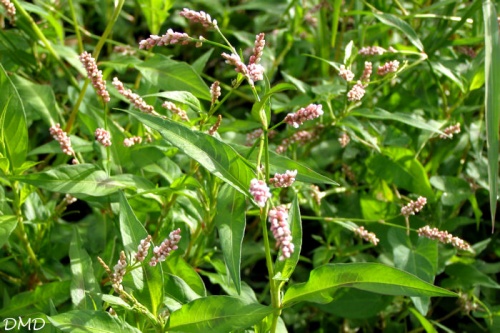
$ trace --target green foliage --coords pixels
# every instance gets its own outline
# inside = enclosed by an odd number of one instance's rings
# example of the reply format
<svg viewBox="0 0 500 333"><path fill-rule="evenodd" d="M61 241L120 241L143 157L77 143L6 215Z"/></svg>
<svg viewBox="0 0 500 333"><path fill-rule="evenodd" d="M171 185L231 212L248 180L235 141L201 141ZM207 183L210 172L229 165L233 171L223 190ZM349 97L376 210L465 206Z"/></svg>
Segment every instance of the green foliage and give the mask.
<svg viewBox="0 0 500 333"><path fill-rule="evenodd" d="M498 232L494 227L498 197L500 78L497 7L495 2L475 0L469 4L456 1L244 1L238 4L224 0L182 2L149 0L85 1L14 1L15 21L5 4L0 7L0 240L0 330L8 330L5 318L40 319L47 323L42 332L247 332L264 333L352 331L375 332L499 331ZM85 50L95 57L97 71L89 74L78 57ZM179 13L185 8L194 10L192 20ZM103 100L102 89L109 91L110 101Z"/></svg>

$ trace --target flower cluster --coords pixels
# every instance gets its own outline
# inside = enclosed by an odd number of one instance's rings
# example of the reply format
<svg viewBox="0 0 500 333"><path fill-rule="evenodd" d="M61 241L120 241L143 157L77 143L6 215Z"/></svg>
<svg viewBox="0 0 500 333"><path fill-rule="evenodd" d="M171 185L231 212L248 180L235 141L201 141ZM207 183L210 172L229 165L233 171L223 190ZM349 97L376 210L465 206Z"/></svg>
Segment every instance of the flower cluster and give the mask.
<svg viewBox="0 0 500 333"><path fill-rule="evenodd" d="M292 242L292 237L288 221L288 210L284 205L269 209L268 219L271 225L270 228L276 241L276 247L281 250L281 254L278 260L284 260L285 258L289 258L294 251L294 245Z"/></svg>
<svg viewBox="0 0 500 333"><path fill-rule="evenodd" d="M246 134L246 141L245 145L247 146L251 146L254 144L255 140L261 137L263 133L263 130L260 128ZM276 136L277 132L274 130L269 130L268 133L268 138L270 139Z"/></svg>
<svg viewBox="0 0 500 333"><path fill-rule="evenodd" d="M138 136L134 136L130 138L125 138L123 142L123 143L126 147L130 147L136 144L140 144L142 142L142 138Z"/></svg>
<svg viewBox="0 0 500 333"><path fill-rule="evenodd" d="M50 127L49 131L53 138L57 141L58 141L63 152L67 155L74 156L75 153L72 147L69 136L68 137L67 133L62 130L59 123L56 124Z"/></svg>
<svg viewBox="0 0 500 333"><path fill-rule="evenodd" d="M69 205L77 201L77 198L76 198L70 194L66 193L68 194L65 194L64 201L66 205Z"/></svg>
<svg viewBox="0 0 500 333"><path fill-rule="evenodd" d="M379 241L379 239L377 238L375 233L369 232L362 226L360 226L354 230L354 233L363 239L375 245L377 245Z"/></svg>
<svg viewBox="0 0 500 333"><path fill-rule="evenodd" d="M301 145L303 145L311 141L312 141L318 137L318 135L316 131L308 131L302 130L304 131L299 131L295 133L289 138L283 139L280 145L276 148L276 153L281 154L285 152L291 144L297 143Z"/></svg>
<svg viewBox="0 0 500 333"><path fill-rule="evenodd" d="M222 116L220 115L218 115L217 120L212 127L208 130L208 134L213 136L217 131L220 126L222 120Z"/></svg>
<svg viewBox="0 0 500 333"><path fill-rule="evenodd" d="M219 81L215 81L210 87L211 101L212 104L215 104L216 100L217 101L221 94L221 90Z"/></svg>
<svg viewBox="0 0 500 333"><path fill-rule="evenodd" d="M259 64L265 44L265 39L264 41L265 33L261 33L256 35L256 39L254 44L254 48L251 57L250 57L248 66L244 64L240 57L236 54L233 53L230 55L226 53L222 53L222 57L227 61L225 62L235 67L236 72L240 73L245 76L251 85L253 85L255 81L263 80L264 67Z"/></svg>
<svg viewBox="0 0 500 333"><path fill-rule="evenodd" d="M188 34L184 33L175 32L171 29L168 29L166 33L162 36L154 35L150 35L150 37L139 42L139 49L149 49L155 46L171 45L179 43L183 45L188 44L191 40Z"/></svg>
<svg viewBox="0 0 500 333"><path fill-rule="evenodd" d="M285 170L287 171L283 174L276 173L273 178L270 178L270 183L279 188L284 187L289 187L295 182L297 174L297 170Z"/></svg>
<svg viewBox="0 0 500 333"><path fill-rule="evenodd" d="M414 215L418 212L424 207L427 202L426 198L420 196L416 201L412 201L405 206L401 208L401 214L404 216Z"/></svg>
<svg viewBox="0 0 500 333"><path fill-rule="evenodd" d="M366 87L362 82L358 80L357 82L351 89L347 94L348 100L352 102L353 101L357 101L361 100L365 93L365 87Z"/></svg>
<svg viewBox="0 0 500 333"><path fill-rule="evenodd" d="M0 2L3 6L4 7L8 18L11 24L15 24L16 17L15 19L16 12L16 9L13 3L9 0L0 0Z"/></svg>
<svg viewBox="0 0 500 333"><path fill-rule="evenodd" d="M259 207L265 207L267 201L271 196L271 194L269 188L265 182L266 181L255 179L255 178L251 180L251 181L249 190L255 201Z"/></svg>
<svg viewBox="0 0 500 333"><path fill-rule="evenodd" d="M303 124L307 120L311 120L320 117L324 113L322 109L322 104L311 104L306 107L300 109L294 113L290 113L284 118L284 122L296 128Z"/></svg>
<svg viewBox="0 0 500 333"><path fill-rule="evenodd" d="M151 235L148 235L146 238L141 240L139 246L138 244L138 249L136 254L135 257L136 261L140 262L144 261L148 253L149 249L151 245Z"/></svg>
<svg viewBox="0 0 500 333"><path fill-rule="evenodd" d="M114 267L114 271L111 277L112 284L116 292L123 290L123 286L121 284L124 276L126 272L127 263L125 254L124 250L120 252L120 257L117 263Z"/></svg>
<svg viewBox="0 0 500 333"><path fill-rule="evenodd" d="M446 231L441 231L436 228L431 228L427 225L417 230L419 236L428 238L433 240L437 240L442 243L446 244L451 243L455 247L464 250L470 250L470 245L462 239L458 237L455 237L451 234Z"/></svg>
<svg viewBox="0 0 500 333"><path fill-rule="evenodd" d="M385 53L386 51L386 50L378 46L370 46L368 47L362 47L358 52L359 55L367 56L372 55L381 55Z"/></svg>
<svg viewBox="0 0 500 333"><path fill-rule="evenodd" d="M344 65L341 65L340 67L339 76L343 78L343 79L347 81L351 81L353 80L355 75L354 74L351 70L347 69L346 69Z"/></svg>
<svg viewBox="0 0 500 333"><path fill-rule="evenodd" d="M368 82L370 81L370 77L372 73L373 68L372 67L372 63L367 61L365 61L365 63L363 73L360 79L360 81L364 82Z"/></svg>
<svg viewBox="0 0 500 333"><path fill-rule="evenodd" d="M106 89L106 83L102 77L102 71L98 69L95 59L86 51L81 54L79 58L85 68L87 72L88 77L91 81L95 89L97 94L102 97L104 102L110 102L110 97L108 92Z"/></svg>
<svg viewBox="0 0 500 333"><path fill-rule="evenodd" d="M178 115L181 119L185 121L189 121L189 119L186 112L180 108L175 105L174 103L167 101L163 103L162 106L163 107L169 110L173 113Z"/></svg>
<svg viewBox="0 0 500 333"><path fill-rule="evenodd" d="M153 106L149 105L138 95L134 93L129 89L126 89L123 84L119 79L115 77L112 82L113 86L117 89L119 93L129 100L134 106L140 110L145 113L157 115L157 114L154 110Z"/></svg>
<svg viewBox="0 0 500 333"><path fill-rule="evenodd" d="M180 234L182 229L178 228L170 233L168 238L163 241L159 246L155 246L153 250L153 256L148 264L151 266L156 266L160 262L165 261L172 251L178 248L177 244L178 244L181 238Z"/></svg>
<svg viewBox="0 0 500 333"><path fill-rule="evenodd" d="M240 57L236 54L232 54L222 53L222 57L226 60L225 62L235 67L235 71L242 74L243 75L248 76L249 74L247 66L243 63Z"/></svg>
<svg viewBox="0 0 500 333"><path fill-rule="evenodd" d="M340 134L342 135L338 138L338 140L342 148L344 148L349 144L350 140L350 138L348 134L344 132L344 133Z"/></svg>
<svg viewBox="0 0 500 333"><path fill-rule="evenodd" d="M110 146L112 144L110 138L111 138L109 132L102 128L97 128L95 131L95 139L101 144L106 147Z"/></svg>
<svg viewBox="0 0 500 333"><path fill-rule="evenodd" d="M457 134L460 133L461 129L460 127L460 123L456 123L455 125L452 125L444 129L443 131L445 134L443 135L442 133L440 136L441 139L445 139L450 138L450 140L453 136L453 134Z"/></svg>
<svg viewBox="0 0 500 333"><path fill-rule="evenodd" d="M200 23L206 28L211 28L209 27L217 28L217 21L212 19L210 15L202 11L198 12L191 10L187 8L185 8L181 11L179 15L180 15L191 21L196 23Z"/></svg>
<svg viewBox="0 0 500 333"><path fill-rule="evenodd" d="M383 76L389 73L393 73L397 71L399 67L399 62L398 60L394 60L392 61L386 62L386 63L378 68L377 73L378 75Z"/></svg>

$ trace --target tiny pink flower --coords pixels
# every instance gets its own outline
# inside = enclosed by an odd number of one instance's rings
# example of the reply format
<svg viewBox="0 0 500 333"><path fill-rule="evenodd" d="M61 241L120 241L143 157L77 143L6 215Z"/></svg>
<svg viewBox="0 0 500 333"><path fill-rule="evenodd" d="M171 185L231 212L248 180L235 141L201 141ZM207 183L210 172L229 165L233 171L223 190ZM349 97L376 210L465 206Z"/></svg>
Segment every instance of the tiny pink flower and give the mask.
<svg viewBox="0 0 500 333"><path fill-rule="evenodd" d="M353 101L359 101L361 100L365 93L365 87L361 81L357 81L357 82L347 94L348 100L352 102Z"/></svg>
<svg viewBox="0 0 500 333"><path fill-rule="evenodd" d="M98 70L98 68L95 60L90 54L85 51L81 54L79 58L85 68L87 72L88 77L91 81L95 89L97 94L102 97L104 102L110 102L110 97L108 92L106 89L106 83L103 79L102 75L102 71Z"/></svg>
<svg viewBox="0 0 500 333"><path fill-rule="evenodd" d="M230 55L226 53L222 53L222 57L227 60L225 62L235 67L235 71L244 75L248 77L249 73L247 66L243 63L238 55L234 54Z"/></svg>
<svg viewBox="0 0 500 333"><path fill-rule="evenodd" d="M249 75L252 81L254 82L263 80L264 68L262 65L253 63L254 64L249 64L247 67Z"/></svg>
<svg viewBox="0 0 500 333"><path fill-rule="evenodd" d="M458 237L455 237L451 234L446 231L441 231L436 228L430 228L428 225L418 229L417 232L419 236L428 238L433 240L437 240L442 243L446 244L450 243L455 247L464 250L470 250L470 245L462 239Z"/></svg>
<svg viewBox="0 0 500 333"><path fill-rule="evenodd" d="M13 3L9 0L0 0L0 4L5 8L6 15L8 18L11 24L14 25L16 20L16 16L15 18L16 13L16 9Z"/></svg>
<svg viewBox="0 0 500 333"><path fill-rule="evenodd" d="M139 49L149 49L155 46L171 45L180 43L180 44L184 45L188 44L191 40L188 34L184 33L175 32L171 29L168 29L166 33L162 36L154 35L150 35L150 37L139 42Z"/></svg>
<svg viewBox="0 0 500 333"><path fill-rule="evenodd" d="M350 142L350 138L348 134L344 132L345 133L342 133L338 140L342 148L345 148L349 143Z"/></svg>
<svg viewBox="0 0 500 333"><path fill-rule="evenodd" d="M57 141L58 141L62 150L65 154L70 156L74 156L75 153L72 147L70 139L66 132L64 132L61 128L59 123L56 124L50 127L49 131L53 138Z"/></svg>
<svg viewBox="0 0 500 333"><path fill-rule="evenodd" d="M363 73L360 79L360 81L365 82L369 82L372 72L373 68L372 67L372 63L367 61L365 61L365 65Z"/></svg>
<svg viewBox="0 0 500 333"><path fill-rule="evenodd" d="M296 128L303 124L307 120L311 120L319 117L323 115L322 104L311 104L306 107L300 109L294 113L290 113L284 118L284 122Z"/></svg>
<svg viewBox="0 0 500 333"><path fill-rule="evenodd" d="M401 214L404 216L414 215L420 211L425 205L427 201L428 200L424 197L420 196L416 201L412 201L405 206L401 208Z"/></svg>
<svg viewBox="0 0 500 333"><path fill-rule="evenodd" d="M362 47L358 52L359 55L365 55L363 56L374 55L381 55L385 53L386 51L386 50L378 46L373 46L369 47Z"/></svg>
<svg viewBox="0 0 500 333"><path fill-rule="evenodd" d="M123 143L126 147L130 147L136 144L140 144L142 142L142 138L138 136L132 136L134 137L124 139Z"/></svg>
<svg viewBox="0 0 500 333"><path fill-rule="evenodd" d="M363 239L375 245L377 245L379 241L375 234L366 230L365 230L363 226L360 226L354 230L354 233Z"/></svg>
<svg viewBox="0 0 500 333"><path fill-rule="evenodd" d="M389 73L393 73L397 71L399 66L399 61L395 60L387 62L382 66L379 66L378 71L377 69L377 74L383 76Z"/></svg>
<svg viewBox="0 0 500 333"><path fill-rule="evenodd" d="M292 237L288 221L288 210L285 206L281 205L281 206L276 207L269 210L268 219L271 225L270 228L276 241L276 247L281 250L281 254L279 258L280 261L290 257L294 250L294 245L292 242Z"/></svg>
<svg viewBox="0 0 500 333"><path fill-rule="evenodd" d="M167 101L163 103L162 106L163 107L169 110L173 113L178 115L181 119L185 121L189 121L189 119L186 112L180 108L175 105L174 103Z"/></svg>
<svg viewBox="0 0 500 333"><path fill-rule="evenodd" d="M269 188L263 180L259 180L255 178L251 180L250 187L250 193L253 197L259 207L265 207L266 203L269 198L271 198L271 194Z"/></svg>
<svg viewBox="0 0 500 333"><path fill-rule="evenodd" d="M460 123L456 123L455 125L452 125L444 129L443 131L445 134L446 135L441 134L440 137L442 139L451 139L453 136L453 134L457 134L460 133L461 129L460 128Z"/></svg>
<svg viewBox="0 0 500 333"><path fill-rule="evenodd" d="M106 147L110 146L112 144L111 141L110 133L104 129L100 128L97 128L95 131L95 139L101 144Z"/></svg>
<svg viewBox="0 0 500 333"><path fill-rule="evenodd" d="M165 261L167 257L171 254L172 251L179 249L177 245L181 238L180 234L182 229L178 228L170 233L168 238L163 241L159 246L155 246L153 250L153 256L148 264L151 266L156 266L160 262Z"/></svg>
<svg viewBox="0 0 500 333"><path fill-rule="evenodd" d="M140 262L144 261L148 253L149 249L151 245L151 235L148 235L146 238L141 240L139 246L138 244L138 249L136 254L135 257L136 261Z"/></svg>
<svg viewBox="0 0 500 333"><path fill-rule="evenodd" d="M119 79L115 77L112 82L113 86L117 89L119 93L129 100L135 107L145 113L151 114L158 115L154 110L153 106L149 105L138 95L134 93L129 89L126 89L123 84Z"/></svg>
<svg viewBox="0 0 500 333"><path fill-rule="evenodd" d="M211 98L211 102L213 105L217 101L221 94L220 82L219 81L215 81L211 86L210 88Z"/></svg>
<svg viewBox="0 0 500 333"><path fill-rule="evenodd" d="M273 178L270 178L270 183L279 188L286 187L290 187L295 181L297 174L297 170L285 170L287 171L283 174L276 173Z"/></svg>
<svg viewBox="0 0 500 333"><path fill-rule="evenodd" d="M343 78L343 79L347 81L351 81L353 80L355 75L354 74L350 69L346 69L344 65L341 65L340 67L339 76Z"/></svg>
<svg viewBox="0 0 500 333"><path fill-rule="evenodd" d="M249 65L256 64L260 62L265 44L265 39L264 41L265 34L263 33L259 33L261 34L256 35L256 37L254 45L253 53L249 60Z"/></svg>
<svg viewBox="0 0 500 333"><path fill-rule="evenodd" d="M208 28L213 27L213 28L217 28L217 21L212 19L210 15L202 11L198 12L191 10L185 7L181 13L180 11L180 15L191 21L197 23L195 22L201 23L204 27Z"/></svg>
<svg viewBox="0 0 500 333"><path fill-rule="evenodd" d="M121 285L123 278L126 273L126 269L127 265L126 257L124 251L120 251L120 257L117 263L114 267L114 271L111 277L112 284L115 290L118 292L123 289L122 285Z"/></svg>

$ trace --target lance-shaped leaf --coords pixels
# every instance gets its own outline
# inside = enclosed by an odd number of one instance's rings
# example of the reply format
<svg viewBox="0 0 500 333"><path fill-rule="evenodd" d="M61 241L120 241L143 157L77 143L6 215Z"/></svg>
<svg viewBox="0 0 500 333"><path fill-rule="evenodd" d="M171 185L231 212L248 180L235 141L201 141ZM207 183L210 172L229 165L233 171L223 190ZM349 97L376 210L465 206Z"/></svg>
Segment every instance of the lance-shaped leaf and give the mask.
<svg viewBox="0 0 500 333"><path fill-rule="evenodd" d="M285 294L283 302L285 307L290 306L298 302L303 301L313 302L322 304L331 302L334 299L335 293L339 288L355 288L376 293L390 295L413 296L457 296L455 293L428 283L409 273L392 267L376 263L353 263L351 264L328 264L317 268L312 271L307 282L293 285L289 288Z"/></svg>
<svg viewBox="0 0 500 333"><path fill-rule="evenodd" d="M276 310L271 307L266 306L256 303L249 303L239 298L228 296L208 296L210 297L201 298L184 305L178 310L173 312L170 317L167 326L168 331L191 333L224 333L244 329L260 322L268 315Z"/></svg>
<svg viewBox="0 0 500 333"><path fill-rule="evenodd" d="M114 333L118 332L123 333L138 333L141 331L131 326L120 318L111 315L104 311L75 310L48 317L51 324L63 332L70 332L74 333L87 332Z"/></svg>
<svg viewBox="0 0 500 333"><path fill-rule="evenodd" d="M385 24L393 27L401 31L419 51L423 51L424 47L413 28L407 23L396 16L391 14L383 13L374 13L374 16L381 22Z"/></svg>
<svg viewBox="0 0 500 333"><path fill-rule="evenodd" d="M249 190L250 181L254 176L253 171L248 162L230 146L214 137L204 133L194 131L176 122L132 110L123 110L135 117L144 124L160 132L163 137L173 145L179 148L187 155L198 162L210 172L224 181L245 195L250 197Z"/></svg>

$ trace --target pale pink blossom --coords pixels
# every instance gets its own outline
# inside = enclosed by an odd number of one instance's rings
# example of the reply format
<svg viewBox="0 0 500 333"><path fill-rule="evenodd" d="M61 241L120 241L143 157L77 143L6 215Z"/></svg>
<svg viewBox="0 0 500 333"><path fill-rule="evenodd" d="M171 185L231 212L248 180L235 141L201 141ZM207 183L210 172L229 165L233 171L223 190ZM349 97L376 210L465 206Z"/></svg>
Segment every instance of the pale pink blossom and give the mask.
<svg viewBox="0 0 500 333"><path fill-rule="evenodd" d="M298 143L299 145L303 145L307 143L312 141L318 137L318 135L316 131L299 131L295 133L289 138L287 138L283 139L276 149L277 154L281 154L285 152L291 144Z"/></svg>
<svg viewBox="0 0 500 333"><path fill-rule="evenodd" d="M351 89L347 94L348 100L352 102L353 101L359 101L361 100L365 93L365 86L361 81L357 81L357 82Z"/></svg>
<svg viewBox="0 0 500 333"><path fill-rule="evenodd" d="M248 77L249 76L249 72L247 67L242 61L238 55L234 54L230 55L226 53L222 53L222 57L226 60L225 62L235 67L235 71L244 75Z"/></svg>
<svg viewBox="0 0 500 333"><path fill-rule="evenodd" d="M265 182L266 181L255 179L255 178L251 180L251 181L249 190L255 201L259 207L265 207L266 203L269 198L271 198L271 194L269 188Z"/></svg>
<svg viewBox="0 0 500 333"><path fill-rule="evenodd" d="M339 72L339 76L343 78L343 79L347 81L351 81L353 80L355 76L353 72L349 69L345 69L347 68L343 65L341 65L340 68Z"/></svg>
<svg viewBox="0 0 500 333"><path fill-rule="evenodd" d="M387 62L382 66L379 66L378 71L377 69L377 74L383 76L389 73L393 73L397 71L399 66L399 61L395 60Z"/></svg>
<svg viewBox="0 0 500 333"><path fill-rule="evenodd" d="M191 21L197 23L195 22L201 23L204 27L208 28L210 27L217 28L217 21L212 19L210 15L202 11L197 12L193 10L187 9L189 8L184 8L182 12L180 12L180 15L186 18Z"/></svg>
<svg viewBox="0 0 500 333"><path fill-rule="evenodd" d="M15 18L16 13L16 9L13 3L9 0L0 0L0 4L5 8L6 15L8 18L11 24L14 25L16 20L16 16Z"/></svg>
<svg viewBox="0 0 500 333"><path fill-rule="evenodd" d="M295 182L297 174L297 170L285 170L287 171L283 174L276 173L273 178L270 178L270 183L279 188L282 187L289 187Z"/></svg>
<svg viewBox="0 0 500 333"><path fill-rule="evenodd" d="M97 128L95 131L95 139L101 144L106 147L110 146L112 144L111 141L110 133L104 129L102 128Z"/></svg>
<svg viewBox="0 0 500 333"><path fill-rule="evenodd" d="M446 139L450 138L450 140L453 136L453 134L457 134L460 133L461 129L460 128L460 123L456 123L455 125L452 125L444 129L443 131L445 134L446 135L441 134L440 137L442 139Z"/></svg>
<svg viewBox="0 0 500 333"><path fill-rule="evenodd" d="M181 119L185 121L189 121L189 119L186 112L177 106L173 103L168 101L165 101L161 106L169 110L173 113L178 115Z"/></svg>
<svg viewBox="0 0 500 333"><path fill-rule="evenodd" d="M211 102L213 105L217 101L221 94L220 82L219 81L215 81L210 87L211 98Z"/></svg>
<svg viewBox="0 0 500 333"><path fill-rule="evenodd" d="M342 148L345 148L349 143L350 142L350 138L348 134L344 132L345 133L342 133L338 140Z"/></svg>
<svg viewBox="0 0 500 333"><path fill-rule="evenodd" d="M373 68L372 67L372 63L367 61L365 61L365 64L362 76L361 75L360 81L365 82L369 82L372 72Z"/></svg>
<svg viewBox="0 0 500 333"><path fill-rule="evenodd" d="M158 115L154 110L153 106L149 105L138 95L134 93L129 89L126 89L123 84L119 79L115 77L112 82L113 86L117 89L119 93L129 100L134 106L140 110L145 113L151 114Z"/></svg>
<svg viewBox="0 0 500 333"><path fill-rule="evenodd" d="M170 233L168 238L165 239L159 246L155 246L153 250L153 256L148 264L151 266L156 266L160 262L165 261L167 257L171 254L172 251L179 249L177 245L181 238L181 229L179 228Z"/></svg>
<svg viewBox="0 0 500 333"><path fill-rule="evenodd" d="M276 240L276 247L281 250L281 254L278 260L283 260L290 257L294 250L294 245L292 242L292 237L288 220L288 210L285 206L281 205L281 206L276 207L269 210L268 219L271 225L270 229L273 235Z"/></svg>
<svg viewBox="0 0 500 333"><path fill-rule="evenodd" d="M134 137L126 138L124 139L123 143L126 147L130 147L136 144L140 144L142 142L142 138L138 136L132 136Z"/></svg>
<svg viewBox="0 0 500 333"><path fill-rule="evenodd" d="M254 82L263 80L264 68L262 65L253 63L247 66L248 73L252 81Z"/></svg>
<svg viewBox="0 0 500 333"><path fill-rule="evenodd" d="M222 120L222 116L220 115L218 115L217 120L212 127L208 130L208 134L214 136L220 126Z"/></svg>
<svg viewBox="0 0 500 333"><path fill-rule="evenodd" d="M121 284L124 276L126 274L126 270L127 264L125 253L126 252L122 251L120 253L120 257L117 263L114 267L114 271L111 276L111 277L112 284L116 292L118 292L124 289L123 288Z"/></svg>
<svg viewBox="0 0 500 333"><path fill-rule="evenodd" d="M296 128L303 124L307 120L311 120L320 117L324 113L322 109L322 104L311 104L306 107L300 109L294 113L290 113L284 118L284 122Z"/></svg>
<svg viewBox="0 0 500 333"><path fill-rule="evenodd" d="M96 91L96 94L102 97L104 102L110 102L110 97L108 92L106 89L106 83L103 79L102 75L102 71L98 69L95 59L86 51L81 54L79 58L86 70L88 77L91 81Z"/></svg>
<svg viewBox="0 0 500 333"><path fill-rule="evenodd" d="M412 201L405 206L401 208L401 214L404 216L414 215L420 211L425 205L427 203L427 199L424 197L420 196L416 201Z"/></svg>
<svg viewBox="0 0 500 333"><path fill-rule="evenodd" d="M470 245L462 239L458 237L455 237L451 234L446 231L441 231L436 228L431 228L427 225L417 230L419 236L424 237L435 240L437 240L442 243L446 244L450 243L455 247L464 250L470 250Z"/></svg>
<svg viewBox="0 0 500 333"><path fill-rule="evenodd" d="M139 246L138 244L138 249L136 254L135 257L136 261L140 262L144 261L148 253L149 249L151 245L151 242L152 236L150 235L149 234L146 238L141 240Z"/></svg>
<svg viewBox="0 0 500 333"><path fill-rule="evenodd" d="M379 240L376 236L376 234L369 232L362 226L360 226L354 230L354 233L365 240L375 245L377 245L379 241Z"/></svg>
<svg viewBox="0 0 500 333"><path fill-rule="evenodd" d="M149 49L155 46L171 45L180 43L180 44L184 45L188 44L191 40L188 34L184 33L175 32L171 29L168 29L166 33L162 36L154 35L150 35L150 37L139 42L139 49Z"/></svg>
<svg viewBox="0 0 500 333"><path fill-rule="evenodd" d="M386 51L386 50L378 46L373 46L369 47L361 47L363 48L359 49L358 54L366 56L369 55L381 55L385 53Z"/></svg>
<svg viewBox="0 0 500 333"><path fill-rule="evenodd" d="M253 64L257 64L260 62L265 44L265 38L264 40L265 34L263 33L259 33L261 34L256 35L256 37L254 45L253 53L249 60L249 65Z"/></svg>
<svg viewBox="0 0 500 333"><path fill-rule="evenodd" d="M61 128L59 123L56 124L50 127L49 131L53 138L57 141L58 141L63 152L67 155L74 156L75 153L72 147L70 139L66 132L64 132Z"/></svg>

